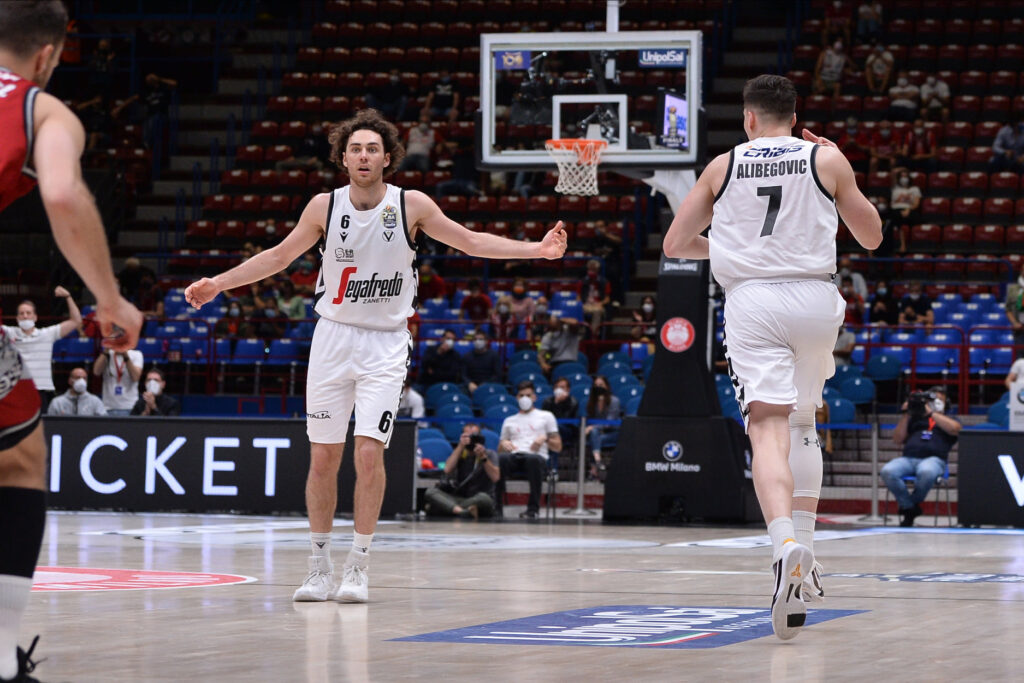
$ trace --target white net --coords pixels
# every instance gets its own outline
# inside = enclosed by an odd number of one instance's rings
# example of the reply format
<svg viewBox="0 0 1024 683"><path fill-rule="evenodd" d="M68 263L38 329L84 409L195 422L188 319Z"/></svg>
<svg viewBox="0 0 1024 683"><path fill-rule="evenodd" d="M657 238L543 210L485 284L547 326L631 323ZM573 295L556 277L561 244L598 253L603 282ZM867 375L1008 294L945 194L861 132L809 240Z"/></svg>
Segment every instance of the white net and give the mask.
<svg viewBox="0 0 1024 683"><path fill-rule="evenodd" d="M590 196L598 194L597 170L602 153L607 146L607 141L596 139L559 139L547 141L545 147L558 166L559 175L555 191L564 194Z"/></svg>

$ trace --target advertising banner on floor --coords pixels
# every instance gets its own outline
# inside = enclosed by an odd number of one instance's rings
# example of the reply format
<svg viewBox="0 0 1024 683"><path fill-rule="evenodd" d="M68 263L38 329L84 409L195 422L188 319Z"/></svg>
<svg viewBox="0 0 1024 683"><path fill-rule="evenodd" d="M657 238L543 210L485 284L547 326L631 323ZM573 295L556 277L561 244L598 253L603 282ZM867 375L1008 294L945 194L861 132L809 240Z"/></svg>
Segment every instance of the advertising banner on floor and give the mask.
<svg viewBox="0 0 1024 683"><path fill-rule="evenodd" d="M305 512L304 492L310 457L304 419L116 418L45 417L44 426L49 459L47 503L50 507L69 509L112 509L136 512L184 511L204 513L231 511L264 514ZM415 508L415 475L416 423L412 421L398 421L385 457L387 485L381 516L412 512ZM339 478L338 513L350 513L353 508L353 441L350 428Z"/></svg>

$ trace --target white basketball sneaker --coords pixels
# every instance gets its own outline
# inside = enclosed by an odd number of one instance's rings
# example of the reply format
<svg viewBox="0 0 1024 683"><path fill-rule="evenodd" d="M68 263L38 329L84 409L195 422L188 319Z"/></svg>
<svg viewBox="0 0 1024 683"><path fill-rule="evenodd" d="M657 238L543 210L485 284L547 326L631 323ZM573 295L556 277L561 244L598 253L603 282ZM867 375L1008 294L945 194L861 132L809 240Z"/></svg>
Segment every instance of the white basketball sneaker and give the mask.
<svg viewBox="0 0 1024 683"><path fill-rule="evenodd" d="M293 601L305 602L310 601L326 601L329 597L334 588L333 567L331 563L326 557L312 556L309 559L309 568L310 572L300 588L295 591Z"/></svg>
<svg viewBox="0 0 1024 683"><path fill-rule="evenodd" d="M784 543L781 557L773 566L775 585L771 609L773 631L780 639L787 640L795 637L805 622L807 608L801 597L801 588L806 575L810 573L814 560L810 548L795 542Z"/></svg>
<svg viewBox="0 0 1024 683"><path fill-rule="evenodd" d="M801 590L801 596L806 603L823 603L825 600L825 594L821 578L823 571L823 567L816 559L813 564L811 572L805 578Z"/></svg>
<svg viewBox="0 0 1024 683"><path fill-rule="evenodd" d="M342 570L342 581L332 595L332 599L340 602L363 603L368 602L368 554L351 549Z"/></svg>

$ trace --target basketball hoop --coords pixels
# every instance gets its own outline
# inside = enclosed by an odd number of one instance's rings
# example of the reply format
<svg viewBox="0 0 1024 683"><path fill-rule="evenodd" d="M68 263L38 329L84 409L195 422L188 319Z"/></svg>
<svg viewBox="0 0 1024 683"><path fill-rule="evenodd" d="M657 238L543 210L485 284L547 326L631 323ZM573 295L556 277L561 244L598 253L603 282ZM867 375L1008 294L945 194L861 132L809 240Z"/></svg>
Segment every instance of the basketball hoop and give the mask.
<svg viewBox="0 0 1024 683"><path fill-rule="evenodd" d="M559 171L558 182L555 188L556 192L574 195L589 196L598 194L597 169L603 152L609 144L603 139L565 138L546 140L545 148L556 163Z"/></svg>

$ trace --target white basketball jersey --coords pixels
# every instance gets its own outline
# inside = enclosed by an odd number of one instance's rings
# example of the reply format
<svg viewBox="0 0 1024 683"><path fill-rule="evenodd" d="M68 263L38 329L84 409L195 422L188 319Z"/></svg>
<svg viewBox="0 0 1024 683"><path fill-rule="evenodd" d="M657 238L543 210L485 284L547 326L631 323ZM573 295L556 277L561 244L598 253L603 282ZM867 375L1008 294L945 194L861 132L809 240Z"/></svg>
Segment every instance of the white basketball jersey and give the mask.
<svg viewBox="0 0 1024 683"><path fill-rule="evenodd" d="M409 236L405 213L404 190L387 183L383 200L375 207L366 211L357 210L350 201L348 186L332 191L329 203L325 243L320 272L315 291L315 310L320 316L336 322L376 330L397 330L406 328L407 320L414 312L417 277L414 267L415 247Z"/></svg>
<svg viewBox="0 0 1024 683"><path fill-rule="evenodd" d="M726 180L715 199L710 234L710 260L713 275L726 292L745 282L815 279L825 279L836 272L836 238L838 218L833 198L820 183L815 168L816 144L788 136L760 138L737 146L731 151Z"/></svg>

